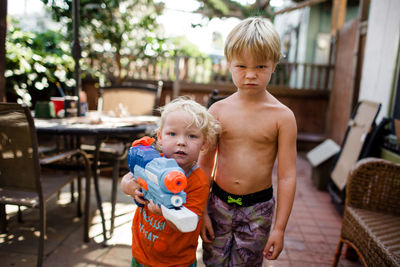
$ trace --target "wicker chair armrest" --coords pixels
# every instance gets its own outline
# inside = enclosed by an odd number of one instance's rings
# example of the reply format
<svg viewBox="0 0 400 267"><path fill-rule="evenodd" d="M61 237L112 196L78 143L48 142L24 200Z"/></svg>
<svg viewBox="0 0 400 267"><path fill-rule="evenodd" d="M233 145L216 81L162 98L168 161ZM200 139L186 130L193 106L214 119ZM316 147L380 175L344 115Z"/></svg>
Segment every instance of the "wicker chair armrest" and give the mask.
<svg viewBox="0 0 400 267"><path fill-rule="evenodd" d="M366 158L357 162L350 172L347 185L346 198L346 204L353 207L392 214L396 215L400 215L400 165L386 160L375 158Z"/></svg>

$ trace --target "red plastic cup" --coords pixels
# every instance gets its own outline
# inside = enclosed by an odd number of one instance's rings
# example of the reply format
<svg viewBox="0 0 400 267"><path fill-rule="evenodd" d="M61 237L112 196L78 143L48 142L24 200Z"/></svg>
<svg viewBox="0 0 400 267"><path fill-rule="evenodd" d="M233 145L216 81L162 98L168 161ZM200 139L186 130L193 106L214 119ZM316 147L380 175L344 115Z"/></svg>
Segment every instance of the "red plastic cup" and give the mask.
<svg viewBox="0 0 400 267"><path fill-rule="evenodd" d="M64 97L52 97L49 99L53 102L55 111L56 117L64 117L64 112L65 114L64 107Z"/></svg>

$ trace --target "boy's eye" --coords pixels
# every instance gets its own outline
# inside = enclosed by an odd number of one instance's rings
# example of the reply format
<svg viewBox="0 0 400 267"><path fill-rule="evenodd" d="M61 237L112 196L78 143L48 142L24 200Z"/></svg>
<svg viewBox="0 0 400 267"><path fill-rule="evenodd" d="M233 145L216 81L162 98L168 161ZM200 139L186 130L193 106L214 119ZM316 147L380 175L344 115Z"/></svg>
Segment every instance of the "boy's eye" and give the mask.
<svg viewBox="0 0 400 267"><path fill-rule="evenodd" d="M256 67L259 69L263 69L268 67L265 65L260 65Z"/></svg>
<svg viewBox="0 0 400 267"><path fill-rule="evenodd" d="M170 132L168 133L167 134L167 135L174 136L177 134L174 132Z"/></svg>
<svg viewBox="0 0 400 267"><path fill-rule="evenodd" d="M189 138L193 139L198 137L197 136L193 134L189 135Z"/></svg>

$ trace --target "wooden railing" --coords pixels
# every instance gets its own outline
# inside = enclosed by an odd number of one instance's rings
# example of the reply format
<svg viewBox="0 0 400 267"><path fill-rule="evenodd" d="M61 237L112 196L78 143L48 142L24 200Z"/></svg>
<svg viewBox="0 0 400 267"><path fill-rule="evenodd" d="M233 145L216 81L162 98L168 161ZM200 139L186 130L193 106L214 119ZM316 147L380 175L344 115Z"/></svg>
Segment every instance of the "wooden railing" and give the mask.
<svg viewBox="0 0 400 267"><path fill-rule="evenodd" d="M177 57L173 58L150 58L138 59L130 64L125 76L124 80L153 80L174 81L174 94L179 95L179 83L206 84L231 84L232 80L228 68L226 61L222 58L212 57ZM278 88L308 90L329 90L329 83L331 66L327 65L308 63L303 63L283 61L279 63L275 72L272 76L269 86Z"/></svg>
<svg viewBox="0 0 400 267"><path fill-rule="evenodd" d="M282 62L278 64L278 65L274 75L271 78L270 86L286 87L291 89L312 90L329 90L330 66L326 65L307 63L300 63Z"/></svg>

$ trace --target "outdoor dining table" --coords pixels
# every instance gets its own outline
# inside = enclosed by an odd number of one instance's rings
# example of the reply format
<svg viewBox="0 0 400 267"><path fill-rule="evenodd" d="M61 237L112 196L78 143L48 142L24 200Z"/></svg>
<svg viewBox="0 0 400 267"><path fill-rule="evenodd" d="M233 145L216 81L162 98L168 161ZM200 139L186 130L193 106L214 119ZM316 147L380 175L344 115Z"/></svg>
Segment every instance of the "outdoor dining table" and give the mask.
<svg viewBox="0 0 400 267"><path fill-rule="evenodd" d="M95 191L97 203L102 222L104 246L107 243L105 220L99 186L98 165L100 154L100 148L101 144L105 139L114 138L128 142L133 140L137 135L144 134L150 134L157 126L159 120L159 116L135 116L113 117L101 112L89 111L85 117L54 118L50 119L38 118L34 119L36 130L39 136L47 135L56 136L69 136L78 140L75 145L80 147L80 137L85 136L92 136L95 140L95 149L91 166Z"/></svg>

